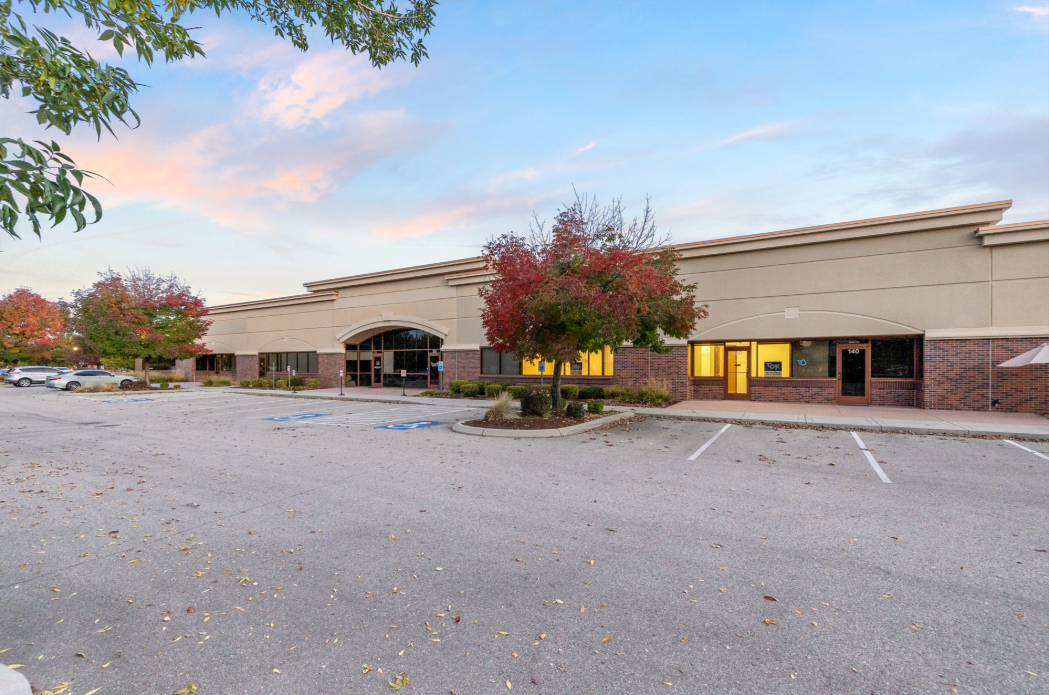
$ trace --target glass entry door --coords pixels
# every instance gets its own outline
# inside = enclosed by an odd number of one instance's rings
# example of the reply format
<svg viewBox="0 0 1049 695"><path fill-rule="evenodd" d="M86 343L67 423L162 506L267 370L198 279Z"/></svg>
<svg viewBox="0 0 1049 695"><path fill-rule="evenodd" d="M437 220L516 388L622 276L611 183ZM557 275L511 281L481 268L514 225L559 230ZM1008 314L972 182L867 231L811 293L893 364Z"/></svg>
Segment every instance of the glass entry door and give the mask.
<svg viewBox="0 0 1049 695"><path fill-rule="evenodd" d="M382 387L383 383L382 372L382 354L377 352L372 352L372 358L373 368L372 387Z"/></svg>
<svg viewBox="0 0 1049 695"><path fill-rule="evenodd" d="M750 354L749 348L726 347L726 399L750 400L749 388Z"/></svg>
<svg viewBox="0 0 1049 695"><path fill-rule="evenodd" d="M839 343L837 347L837 365L838 395L837 402L845 404L856 404L869 405L870 401L870 355L869 344L848 344Z"/></svg>

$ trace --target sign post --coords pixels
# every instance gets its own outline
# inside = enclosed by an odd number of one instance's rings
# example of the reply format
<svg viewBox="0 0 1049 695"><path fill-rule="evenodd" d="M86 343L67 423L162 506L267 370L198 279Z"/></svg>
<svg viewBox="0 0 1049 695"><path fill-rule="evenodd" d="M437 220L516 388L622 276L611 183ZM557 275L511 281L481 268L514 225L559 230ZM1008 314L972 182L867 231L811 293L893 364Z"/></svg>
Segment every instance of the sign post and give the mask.
<svg viewBox="0 0 1049 695"><path fill-rule="evenodd" d="M405 387L407 371L404 369L401 370L402 384L402 396L406 396Z"/></svg>
<svg viewBox="0 0 1049 695"><path fill-rule="evenodd" d="M546 362L542 360L538 362L538 370L541 377L541 387L544 382L544 375L546 366Z"/></svg>
<svg viewBox="0 0 1049 695"><path fill-rule="evenodd" d="M437 362L437 367L439 375L439 390L443 392L443 377L444 365L443 360Z"/></svg>
<svg viewBox="0 0 1049 695"><path fill-rule="evenodd" d="M340 386L340 396L343 396L344 375L344 371L343 370L339 370Z"/></svg>

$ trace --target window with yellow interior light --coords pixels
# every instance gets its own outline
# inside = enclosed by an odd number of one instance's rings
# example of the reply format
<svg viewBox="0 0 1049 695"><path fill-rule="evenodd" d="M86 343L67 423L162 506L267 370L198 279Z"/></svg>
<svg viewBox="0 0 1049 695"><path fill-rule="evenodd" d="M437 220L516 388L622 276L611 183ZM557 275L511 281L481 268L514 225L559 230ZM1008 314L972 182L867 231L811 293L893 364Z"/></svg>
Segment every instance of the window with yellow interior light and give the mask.
<svg viewBox="0 0 1049 695"><path fill-rule="evenodd" d="M614 376L614 355L609 347L605 347L601 352L583 353L578 361L565 364L562 369L562 376ZM521 375L539 376L538 361L523 361L521 365ZM553 364L547 361L545 375L552 374Z"/></svg>
<svg viewBox="0 0 1049 695"><path fill-rule="evenodd" d="M692 349L692 377L724 377L724 346L719 344L693 344Z"/></svg>

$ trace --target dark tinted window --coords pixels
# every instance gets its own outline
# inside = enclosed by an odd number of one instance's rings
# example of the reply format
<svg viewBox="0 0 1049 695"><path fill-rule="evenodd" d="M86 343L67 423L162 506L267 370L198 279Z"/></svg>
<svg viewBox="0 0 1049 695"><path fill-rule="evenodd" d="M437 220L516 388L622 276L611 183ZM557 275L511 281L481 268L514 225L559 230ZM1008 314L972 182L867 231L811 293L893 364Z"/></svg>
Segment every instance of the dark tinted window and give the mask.
<svg viewBox="0 0 1049 695"><path fill-rule="evenodd" d="M488 375L517 375L521 374L521 367L520 362L515 359L513 353L500 353L491 348L482 348L481 353L481 374Z"/></svg>
<svg viewBox="0 0 1049 695"><path fill-rule="evenodd" d="M915 361L914 348L914 338L899 338L897 339L880 339L871 341L871 378L914 378L914 365Z"/></svg>
<svg viewBox="0 0 1049 695"><path fill-rule="evenodd" d="M791 377L800 378L836 378L836 341L793 341L791 350L792 356Z"/></svg>

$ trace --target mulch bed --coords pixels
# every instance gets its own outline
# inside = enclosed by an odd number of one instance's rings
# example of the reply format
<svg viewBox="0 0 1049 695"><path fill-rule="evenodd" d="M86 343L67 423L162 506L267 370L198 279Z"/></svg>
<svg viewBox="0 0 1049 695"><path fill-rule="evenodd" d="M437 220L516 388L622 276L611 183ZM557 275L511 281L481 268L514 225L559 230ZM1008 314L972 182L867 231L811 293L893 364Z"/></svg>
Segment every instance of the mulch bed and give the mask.
<svg viewBox="0 0 1049 695"><path fill-rule="evenodd" d="M596 419L607 417L614 413L604 413L598 414L586 413L584 418L580 419L561 416L553 416L545 418L533 417L523 417L515 419L494 421L476 420L463 422L464 425L481 428L513 430L534 430L555 429L573 426Z"/></svg>

